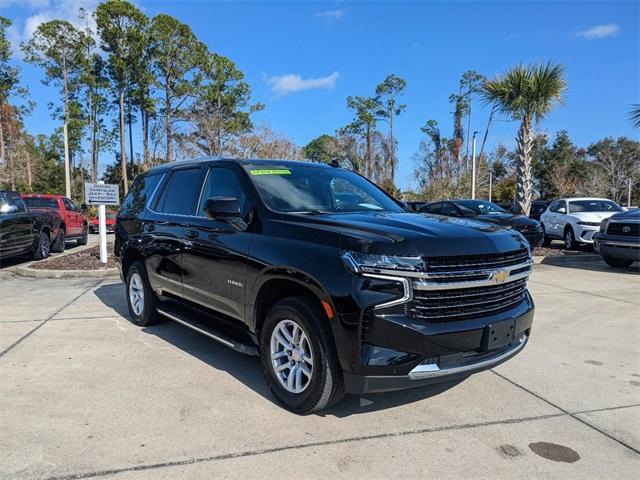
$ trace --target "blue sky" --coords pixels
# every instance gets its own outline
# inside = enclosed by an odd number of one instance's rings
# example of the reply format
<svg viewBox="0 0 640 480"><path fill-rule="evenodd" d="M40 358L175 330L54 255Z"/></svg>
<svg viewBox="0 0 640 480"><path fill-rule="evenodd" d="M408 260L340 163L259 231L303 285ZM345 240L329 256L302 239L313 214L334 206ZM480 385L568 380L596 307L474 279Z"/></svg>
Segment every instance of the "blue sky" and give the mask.
<svg viewBox="0 0 640 480"><path fill-rule="evenodd" d="M519 63L551 61L564 63L569 86L565 104L554 111L538 129L552 134L565 128L580 147L607 136L637 137L628 120L629 104L640 103L639 36L640 2L502 2L256 2L170 1L135 1L150 16L164 11L189 24L210 49L232 58L244 72L253 90L253 100L265 103L267 108L254 117L257 123L264 122L302 146L321 133L332 133L352 119L344 101L348 95L372 95L375 85L391 72L407 79L407 90L403 100L408 108L397 121L400 166L396 180L403 188L412 185L413 157L422 138L420 127L430 118L438 120L444 136L451 136L452 118L448 96L455 91L461 74L471 68L489 77ZM97 3L93 0L0 0L0 15L11 18L16 25L10 34L15 42L23 41L40 21L58 17L72 18L80 4L90 9ZM50 118L47 102L57 100L54 88L41 85L42 72L22 63L24 80L38 106L26 122L30 133L49 133L57 126ZM517 128L516 122L500 121L489 133L489 150L500 142L512 148ZM483 131L488 111L478 104L474 106L472 129Z"/></svg>

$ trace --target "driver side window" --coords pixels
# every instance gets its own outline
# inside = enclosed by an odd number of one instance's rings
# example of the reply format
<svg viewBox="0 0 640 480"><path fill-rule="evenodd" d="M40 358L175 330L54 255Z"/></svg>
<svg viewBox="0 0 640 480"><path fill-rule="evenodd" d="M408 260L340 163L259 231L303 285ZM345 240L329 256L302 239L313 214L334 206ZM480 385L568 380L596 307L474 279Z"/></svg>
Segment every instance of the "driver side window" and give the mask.
<svg viewBox="0 0 640 480"><path fill-rule="evenodd" d="M246 194L235 173L227 168L213 167L209 171L205 185L202 194L198 211L198 216L205 216L204 207L205 203L209 198L216 197L234 197L238 200L241 214L244 218L247 212L247 199Z"/></svg>

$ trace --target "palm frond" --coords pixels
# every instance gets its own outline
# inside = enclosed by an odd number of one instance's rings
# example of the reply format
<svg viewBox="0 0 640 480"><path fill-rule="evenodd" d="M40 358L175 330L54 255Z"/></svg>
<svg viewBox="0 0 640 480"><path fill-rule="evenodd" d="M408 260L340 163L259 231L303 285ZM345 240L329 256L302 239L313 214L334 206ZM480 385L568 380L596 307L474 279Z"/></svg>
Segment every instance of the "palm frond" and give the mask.
<svg viewBox="0 0 640 480"><path fill-rule="evenodd" d="M634 104L636 105L632 105L632 108L630 112L629 117L633 125L636 129L640 129L640 104Z"/></svg>

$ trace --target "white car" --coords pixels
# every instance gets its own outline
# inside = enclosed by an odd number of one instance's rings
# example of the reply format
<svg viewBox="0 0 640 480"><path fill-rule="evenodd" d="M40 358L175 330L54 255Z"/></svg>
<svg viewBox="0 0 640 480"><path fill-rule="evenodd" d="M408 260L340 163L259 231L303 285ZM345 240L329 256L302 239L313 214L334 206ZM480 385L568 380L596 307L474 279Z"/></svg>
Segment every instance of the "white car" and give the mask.
<svg viewBox="0 0 640 480"><path fill-rule="evenodd" d="M545 239L544 244L548 245L553 239L563 239L566 249L573 249L578 244L592 244L594 234L598 232L602 220L624 210L611 200L599 198L567 198L553 201L541 215L540 219L543 228Z"/></svg>

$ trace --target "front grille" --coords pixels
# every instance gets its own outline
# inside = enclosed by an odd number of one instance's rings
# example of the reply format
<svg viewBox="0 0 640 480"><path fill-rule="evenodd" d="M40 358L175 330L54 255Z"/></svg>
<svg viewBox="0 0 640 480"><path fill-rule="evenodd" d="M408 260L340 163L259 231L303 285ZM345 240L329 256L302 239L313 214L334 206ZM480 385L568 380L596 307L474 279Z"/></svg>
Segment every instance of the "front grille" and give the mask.
<svg viewBox="0 0 640 480"><path fill-rule="evenodd" d="M426 291L414 289L413 299L405 305L406 314L414 318L435 323L473 319L507 310L516 306L526 299L526 280L525 278L508 283L481 287Z"/></svg>
<svg viewBox="0 0 640 480"><path fill-rule="evenodd" d="M640 223L624 223L612 222L608 224L606 233L609 235L628 236L640 236Z"/></svg>
<svg viewBox="0 0 640 480"><path fill-rule="evenodd" d="M519 250L501 253L480 255L429 257L426 258L428 273L454 273L461 270L478 270L497 269L528 262L530 258L529 250L525 248Z"/></svg>

